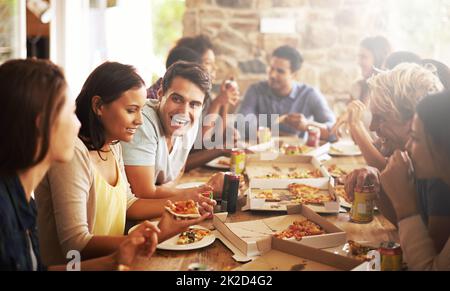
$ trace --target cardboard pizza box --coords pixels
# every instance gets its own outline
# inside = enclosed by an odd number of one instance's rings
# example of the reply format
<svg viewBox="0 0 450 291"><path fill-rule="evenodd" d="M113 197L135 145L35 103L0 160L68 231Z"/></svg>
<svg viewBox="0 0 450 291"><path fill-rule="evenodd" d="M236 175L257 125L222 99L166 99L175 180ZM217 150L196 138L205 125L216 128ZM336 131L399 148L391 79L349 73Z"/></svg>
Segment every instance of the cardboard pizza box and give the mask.
<svg viewBox="0 0 450 291"><path fill-rule="evenodd" d="M296 136L280 136L278 137L273 137L271 141L272 142L261 144L246 147L250 150L254 152L277 152L281 155L286 156L281 149L285 146L289 145L294 146L304 146L306 143L306 141ZM331 148L331 143L321 141L320 146L316 148L308 148L308 152L294 155L295 156L310 156L319 157L329 152ZM287 156L292 156L291 154Z"/></svg>
<svg viewBox="0 0 450 291"><path fill-rule="evenodd" d="M295 172L319 170L323 177L317 178L298 179L301 180L317 180L315 179L327 180L331 177L328 172L326 167L322 166L318 159L312 156L288 156L277 153L269 152L263 152L265 153L252 154L247 156L246 169L246 173L250 181L250 188L254 182L260 180L268 180L273 181L279 179L288 179L288 174L294 174ZM285 177L283 178L267 178L267 174L275 174Z"/></svg>
<svg viewBox="0 0 450 291"><path fill-rule="evenodd" d="M302 184L314 187L321 189L321 193L330 195L335 200L321 204L307 204L308 207L317 213L330 214L340 213L340 198L335 194L334 181L332 178L325 178L323 179L265 179L257 179L250 182L250 186L247 197L247 204L244 209L263 211L287 211L288 206L297 204L298 203L288 200L293 197L289 195L288 186L293 183ZM278 198L282 201L277 201L259 197L260 193L268 191L271 192Z"/></svg>
<svg viewBox="0 0 450 291"><path fill-rule="evenodd" d="M251 262L234 269L234 271L352 271L366 271L369 267L368 263L363 263L357 260L330 252L290 241L279 239L273 237L271 242L272 248L269 252L265 253Z"/></svg>
<svg viewBox="0 0 450 291"><path fill-rule="evenodd" d="M346 243L346 233L341 229L336 226L307 207L302 205L288 207L288 215L281 216L257 220L232 223L227 223L227 214L223 213L215 214L213 221L215 228L235 246L244 255L248 257L258 256L272 250L272 238L274 233L284 230L298 218L303 217L318 224L325 230L325 234L314 236L305 236L299 241L291 239L294 243L305 245L315 248L329 248L338 246Z"/></svg>

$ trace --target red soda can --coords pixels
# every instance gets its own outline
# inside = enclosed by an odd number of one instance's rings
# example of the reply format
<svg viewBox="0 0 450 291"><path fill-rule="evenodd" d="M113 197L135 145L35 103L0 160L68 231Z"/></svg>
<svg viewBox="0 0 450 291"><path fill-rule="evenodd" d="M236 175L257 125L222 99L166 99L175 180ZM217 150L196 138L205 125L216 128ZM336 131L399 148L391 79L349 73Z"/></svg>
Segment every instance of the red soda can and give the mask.
<svg viewBox="0 0 450 291"><path fill-rule="evenodd" d="M320 143L320 139L321 133L319 128L314 126L309 126L308 129L308 139L306 145L310 147L319 147Z"/></svg>

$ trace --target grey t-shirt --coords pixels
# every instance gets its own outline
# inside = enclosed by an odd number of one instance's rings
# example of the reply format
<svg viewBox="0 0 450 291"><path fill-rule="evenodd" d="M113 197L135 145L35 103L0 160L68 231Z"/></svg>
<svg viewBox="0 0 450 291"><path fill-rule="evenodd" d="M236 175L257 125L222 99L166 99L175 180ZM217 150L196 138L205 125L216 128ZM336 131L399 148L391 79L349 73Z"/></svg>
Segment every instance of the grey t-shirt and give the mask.
<svg viewBox="0 0 450 291"><path fill-rule="evenodd" d="M175 138L172 151L169 153L161 122L157 112L158 101L154 100L148 100L143 110L143 125L139 127L132 141L128 143L122 142L124 164L127 166L153 166L155 169L155 184L160 185L168 183L176 179L185 165L189 153L192 148L197 136L199 129L198 123L193 124L186 134Z"/></svg>

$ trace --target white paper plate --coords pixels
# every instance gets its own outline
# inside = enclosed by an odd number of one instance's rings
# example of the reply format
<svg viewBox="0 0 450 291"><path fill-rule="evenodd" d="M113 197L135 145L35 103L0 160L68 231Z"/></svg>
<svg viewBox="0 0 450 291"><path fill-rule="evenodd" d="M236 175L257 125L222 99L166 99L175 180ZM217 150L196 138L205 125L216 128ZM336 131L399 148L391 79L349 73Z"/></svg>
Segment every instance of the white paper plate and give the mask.
<svg viewBox="0 0 450 291"><path fill-rule="evenodd" d="M347 256L351 257L349 253L350 252L350 248L348 242L343 245L338 246L336 247L323 249L326 251L331 252L335 254L343 256ZM364 245L371 246L375 248L376 248L378 244L368 241L355 241L358 243Z"/></svg>
<svg viewBox="0 0 450 291"><path fill-rule="evenodd" d="M207 163L206 166L217 169L228 170L230 169L230 166L229 166L222 164L219 163L220 160L228 160L226 161L230 162L230 158L229 157L225 157L221 156L223 157L219 157Z"/></svg>
<svg viewBox="0 0 450 291"><path fill-rule="evenodd" d="M340 206L346 208L346 209L350 209L352 208L352 204L346 201L343 197L339 197L340 199L339 198L340 202Z"/></svg>
<svg viewBox="0 0 450 291"><path fill-rule="evenodd" d="M182 251L189 250L193 250L202 248L206 247L210 245L215 241L216 237L213 231L211 231L209 236L204 237L202 240L191 244L183 245L178 245L177 242L179 235L179 234L161 243L157 246L157 249L164 250ZM202 229L206 229L206 228L197 225L195 226L191 226L190 228ZM128 233L130 233L138 227L140 225L136 225L130 229ZM157 222L152 222L152 223L157 225L159 223Z"/></svg>
<svg viewBox="0 0 450 291"><path fill-rule="evenodd" d="M177 185L176 188L177 189L186 189L193 188L204 185L205 184L207 183L203 182L188 182L190 183L185 183Z"/></svg>
<svg viewBox="0 0 450 291"><path fill-rule="evenodd" d="M177 242L179 235L177 235L173 237L158 245L157 248L161 250L183 251L189 250L193 250L202 248L206 247L210 245L214 242L216 238L213 232L211 231L210 235L209 235L205 237L200 241L191 244L183 245L178 245ZM207 229L206 228L199 226L193 226L190 228L205 229Z"/></svg>
<svg viewBox="0 0 450 291"><path fill-rule="evenodd" d="M337 142L339 143L332 144L330 148L329 154L333 156L357 156L362 155L362 154L358 146L353 143L343 142Z"/></svg>

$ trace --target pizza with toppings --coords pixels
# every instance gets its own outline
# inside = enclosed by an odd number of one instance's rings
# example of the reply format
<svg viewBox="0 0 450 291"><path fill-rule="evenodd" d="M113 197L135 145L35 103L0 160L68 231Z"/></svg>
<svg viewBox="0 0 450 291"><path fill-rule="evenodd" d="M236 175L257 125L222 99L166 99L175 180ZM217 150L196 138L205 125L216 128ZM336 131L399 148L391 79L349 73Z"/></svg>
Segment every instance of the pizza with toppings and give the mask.
<svg viewBox="0 0 450 291"><path fill-rule="evenodd" d="M230 159L228 158L222 158L224 159L219 159L218 162L219 165L228 166L229 168L230 164Z"/></svg>
<svg viewBox="0 0 450 291"><path fill-rule="evenodd" d="M351 240L348 241L349 249L349 255L355 258L356 259L363 261L369 261L372 259L367 256L367 255L371 250L375 250L376 248L368 246L366 246Z"/></svg>
<svg viewBox="0 0 450 291"><path fill-rule="evenodd" d="M286 239L294 238L299 241L304 237L309 236L320 235L325 233L322 227L315 223L306 219L301 221L297 220L292 223L287 229L273 235L277 238Z"/></svg>
<svg viewBox="0 0 450 291"><path fill-rule="evenodd" d="M262 190L264 191L257 192L254 197L258 199L263 199L267 202L280 202L281 200L278 194L273 192L272 190Z"/></svg>
<svg viewBox="0 0 450 291"><path fill-rule="evenodd" d="M301 204L323 204L326 202L334 201L333 197L329 193L325 193L319 188L314 187L306 185L293 183L293 184L288 185L288 190L297 197L294 200L294 201Z"/></svg>
<svg viewBox="0 0 450 291"><path fill-rule="evenodd" d="M344 176L348 174L348 172L336 165L332 165L328 167L328 172L329 172L331 176L335 177L339 177Z"/></svg>
<svg viewBox="0 0 450 291"><path fill-rule="evenodd" d="M291 171L288 175L288 178L293 179L300 179L315 178L319 178L323 177L323 176L320 170L318 169L310 171L311 170L300 170L292 172Z"/></svg>
<svg viewBox="0 0 450 291"><path fill-rule="evenodd" d="M341 185L345 184L345 180L348 174L349 174L348 171L347 171L336 165L332 165L328 167L328 171L332 177L334 177L336 180L337 184L341 184Z"/></svg>
<svg viewBox="0 0 450 291"><path fill-rule="evenodd" d="M285 145L281 148L281 152L285 154L286 155L296 155L305 154L311 152L314 148L309 147L305 145Z"/></svg>
<svg viewBox="0 0 450 291"><path fill-rule="evenodd" d="M201 217L199 210L196 203L192 200L187 200L189 201L180 201L172 203L171 202L169 206L166 206L166 210L170 213L177 217L186 218L197 218Z"/></svg>
<svg viewBox="0 0 450 291"><path fill-rule="evenodd" d="M323 177L322 172L318 169L314 170L295 170L290 172L286 175L287 174L275 173L276 172L269 173L265 175L256 177L256 178L265 179L286 179L284 178L293 179L304 179L315 178L319 178Z"/></svg>
<svg viewBox="0 0 450 291"><path fill-rule="evenodd" d="M350 200L349 195L348 197L346 190L345 192L345 187L343 185L339 185L335 187L335 191L336 195L344 199L344 201L345 201L350 204L353 203Z"/></svg>
<svg viewBox="0 0 450 291"><path fill-rule="evenodd" d="M211 234L210 230L194 228L190 228L189 230L181 233L178 238L177 243L179 245L185 245L194 243L200 241L205 237Z"/></svg>
<svg viewBox="0 0 450 291"><path fill-rule="evenodd" d="M256 178L260 178L275 179L280 179L284 178L284 176L278 173L268 173L268 174L261 176L256 177Z"/></svg>

